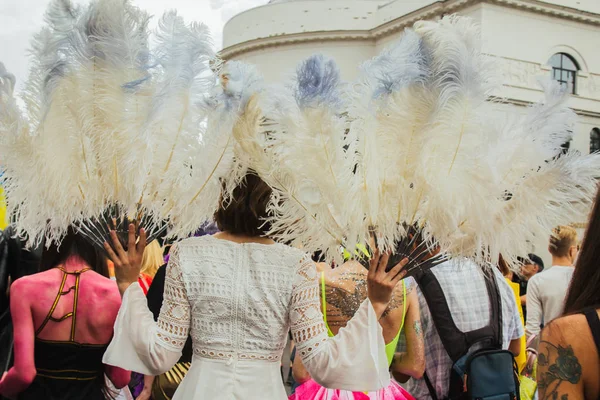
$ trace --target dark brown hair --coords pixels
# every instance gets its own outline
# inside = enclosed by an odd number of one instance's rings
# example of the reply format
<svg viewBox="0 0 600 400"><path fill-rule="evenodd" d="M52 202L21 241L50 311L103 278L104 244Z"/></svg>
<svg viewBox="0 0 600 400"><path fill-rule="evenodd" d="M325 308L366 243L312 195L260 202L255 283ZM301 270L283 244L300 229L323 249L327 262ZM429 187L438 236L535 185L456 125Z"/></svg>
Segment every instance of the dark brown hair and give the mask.
<svg viewBox="0 0 600 400"><path fill-rule="evenodd" d="M58 246L54 241L51 245L43 250L40 266L40 271L45 271L63 264L69 257L76 256L81 258L89 268L102 275L109 278L107 260L103 252L97 248L84 237L76 232L74 228L70 227L67 232L66 236L62 240Z"/></svg>
<svg viewBox="0 0 600 400"><path fill-rule="evenodd" d="M564 314L574 314L579 313L588 308L592 308L596 309L600 308L600 247L598 244L600 241L600 192L599 190L595 202L584 238L582 247L577 260L576 266L565 302L565 309Z"/></svg>
<svg viewBox="0 0 600 400"><path fill-rule="evenodd" d="M215 214L215 220L220 231L235 234L249 236L264 236L270 230L270 225L266 222L267 212L267 207L271 197L272 189L258 176L250 171L233 191L232 195L228 198L221 198L219 208Z"/></svg>
<svg viewBox="0 0 600 400"><path fill-rule="evenodd" d="M503 257L500 253L497 265L498 268L504 277L506 277L508 275L512 272L508 264Z"/></svg>

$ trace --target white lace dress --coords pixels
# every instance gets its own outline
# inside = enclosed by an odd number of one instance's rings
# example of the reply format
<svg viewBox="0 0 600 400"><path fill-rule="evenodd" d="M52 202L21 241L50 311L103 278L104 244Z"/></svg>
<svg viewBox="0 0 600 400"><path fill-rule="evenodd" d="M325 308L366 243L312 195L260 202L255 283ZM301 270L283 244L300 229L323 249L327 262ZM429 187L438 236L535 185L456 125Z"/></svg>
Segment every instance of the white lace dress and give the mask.
<svg viewBox="0 0 600 400"><path fill-rule="evenodd" d="M328 338L321 311L317 275L314 263L300 251L283 245L241 244L206 236L184 240L177 244L171 254L166 276L164 301L158 322L154 321L141 288L137 283L126 290L115 326L114 337L104 356L104 363L151 375L167 372L178 360L187 337L191 333L194 354L191 368L173 399L180 400L246 399L279 400L287 398L280 373L280 361L290 328L297 347L297 352L315 381L326 387L360 391L372 391L388 386L389 376L383 336L374 310L367 298L353 319L334 337Z"/></svg>

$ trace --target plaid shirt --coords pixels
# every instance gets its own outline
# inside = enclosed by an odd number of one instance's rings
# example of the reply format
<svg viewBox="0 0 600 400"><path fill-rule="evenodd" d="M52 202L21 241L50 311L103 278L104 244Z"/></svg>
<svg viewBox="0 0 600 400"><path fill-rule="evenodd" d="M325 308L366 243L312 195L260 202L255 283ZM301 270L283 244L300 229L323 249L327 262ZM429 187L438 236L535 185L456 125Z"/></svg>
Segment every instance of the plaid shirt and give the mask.
<svg viewBox="0 0 600 400"><path fill-rule="evenodd" d="M489 324L491 308L483 275L479 266L472 262L465 260L452 260L434 268L433 271L443 290L455 323L459 329L465 332L481 328ZM450 374L452 366L452 362L443 345L432 320L431 314L422 293L418 290L422 326L424 334L426 365L426 372L440 399L444 398L448 395ZM507 349L511 340L521 338L524 334L524 330L517 308L514 293L498 270L494 268L502 303L503 333L503 348ZM418 400L431 398L424 379L410 379L403 387ZM406 352L406 340L403 334L396 351ZM478 349L475 344L471 350Z"/></svg>

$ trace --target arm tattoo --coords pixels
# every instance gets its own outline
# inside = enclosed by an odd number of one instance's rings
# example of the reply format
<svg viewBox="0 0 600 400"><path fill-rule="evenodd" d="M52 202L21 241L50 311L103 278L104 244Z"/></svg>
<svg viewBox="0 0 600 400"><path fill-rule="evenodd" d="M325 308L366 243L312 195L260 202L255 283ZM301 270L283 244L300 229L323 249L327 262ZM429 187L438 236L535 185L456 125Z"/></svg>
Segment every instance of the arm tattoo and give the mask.
<svg viewBox="0 0 600 400"><path fill-rule="evenodd" d="M400 294L402 293L394 292L390 301L387 307L382 315L382 317L386 317L390 312L398 308L402 308L404 304L403 295Z"/></svg>
<svg viewBox="0 0 600 400"><path fill-rule="evenodd" d="M562 394L559 398L559 388L563 382L577 385L580 381L582 373L582 367L571 346L564 347L561 345L556 346L555 344L541 340L538 359L538 364L543 371L538 375L538 385L541 400L549 399L556 400L568 400L568 394Z"/></svg>
<svg viewBox="0 0 600 400"><path fill-rule="evenodd" d="M418 320L414 322L413 326L414 330L418 337L422 337L422 330L421 325L419 320Z"/></svg>

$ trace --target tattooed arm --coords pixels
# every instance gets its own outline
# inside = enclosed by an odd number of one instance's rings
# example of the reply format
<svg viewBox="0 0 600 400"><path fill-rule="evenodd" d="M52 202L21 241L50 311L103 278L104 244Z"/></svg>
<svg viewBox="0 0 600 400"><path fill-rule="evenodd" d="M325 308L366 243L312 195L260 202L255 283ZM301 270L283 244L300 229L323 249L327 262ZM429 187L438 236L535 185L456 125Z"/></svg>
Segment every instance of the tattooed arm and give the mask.
<svg viewBox="0 0 600 400"><path fill-rule="evenodd" d="M552 322L542 333L541 339L538 351L538 373L537 377L540 400L576 400L585 398L584 387L582 376L582 366L579 358L573 348L570 340L566 340L561 331L560 323Z"/></svg>
<svg viewBox="0 0 600 400"><path fill-rule="evenodd" d="M405 319L403 331L406 336L406 346L407 352L403 353L399 352L395 353L393 362L391 366L391 372L395 379L400 382L405 382L412 377L418 379L422 378L425 368L425 360L423 334L421 327L419 304L416 290L407 295L407 314Z"/></svg>

